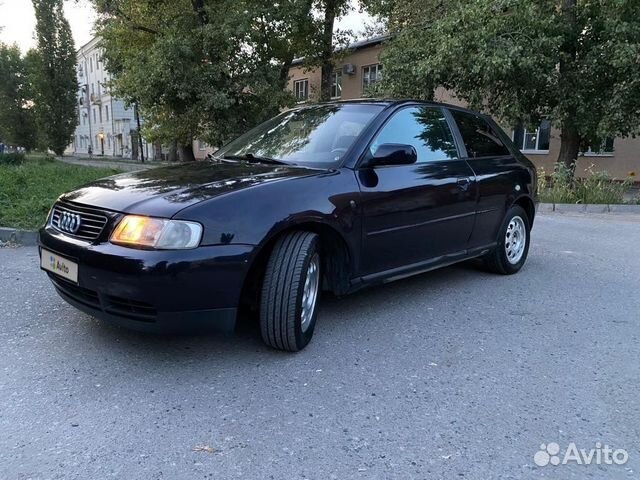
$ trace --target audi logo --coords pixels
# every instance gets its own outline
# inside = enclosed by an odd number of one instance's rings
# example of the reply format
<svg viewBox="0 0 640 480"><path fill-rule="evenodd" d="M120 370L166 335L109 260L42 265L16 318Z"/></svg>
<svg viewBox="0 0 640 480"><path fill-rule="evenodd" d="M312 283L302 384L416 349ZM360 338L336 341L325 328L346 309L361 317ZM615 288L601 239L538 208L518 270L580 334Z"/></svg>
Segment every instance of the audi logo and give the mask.
<svg viewBox="0 0 640 480"><path fill-rule="evenodd" d="M58 222L58 225L60 229L66 232L73 234L77 233L80 227L81 223L81 219L80 215L68 212L62 212L62 213Z"/></svg>

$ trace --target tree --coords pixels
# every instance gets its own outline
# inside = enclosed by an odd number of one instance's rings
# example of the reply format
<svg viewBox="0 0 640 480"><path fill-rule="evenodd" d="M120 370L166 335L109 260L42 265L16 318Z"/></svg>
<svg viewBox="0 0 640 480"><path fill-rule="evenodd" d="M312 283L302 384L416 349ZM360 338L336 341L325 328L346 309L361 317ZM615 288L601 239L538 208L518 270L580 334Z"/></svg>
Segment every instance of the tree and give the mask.
<svg viewBox="0 0 640 480"><path fill-rule="evenodd" d="M543 117L549 118L561 133L561 149L558 160L573 169L580 149L605 137L640 134L640 20L636 1L629 0L478 0L471 2L460 0L369 0L371 10L387 14L389 29L396 36L383 56L386 71L382 87L391 95L432 98L436 86L444 86L476 108L487 110L505 122L534 124Z"/></svg>
<svg viewBox="0 0 640 480"><path fill-rule="evenodd" d="M22 58L19 48L15 45L9 46L0 42L0 140L6 143L23 147L29 151L36 147L36 127L28 73L28 59Z"/></svg>
<svg viewBox="0 0 640 480"><path fill-rule="evenodd" d="M304 57L304 67L310 69L316 67L320 68L321 74L321 81L319 95L319 101L330 101L331 95L332 75L334 71L336 60L339 56L339 52L346 53L346 47L353 38L352 31L336 29L336 20L353 10L354 0L307 0L306 13L306 26L303 30L308 33L305 37L297 39L295 52L298 57Z"/></svg>
<svg viewBox="0 0 640 480"><path fill-rule="evenodd" d="M214 145L218 145L269 117L291 102L291 97L285 90L289 69L298 42L309 35L309 0L285 0L275 4L266 0L99 0L92 0L99 15L98 33L101 37L106 65L114 77L110 87L115 95L130 103L138 102L145 124L145 135L152 140L159 140L169 144L177 142L182 160L193 160L192 139L200 138Z"/></svg>
<svg viewBox="0 0 640 480"><path fill-rule="evenodd" d="M62 0L32 0L36 17L37 52L32 53L34 99L39 129L43 132L46 146L60 156L69 144L77 122L77 110L76 99L78 88L76 77L76 58L73 40L69 24L64 16Z"/></svg>
<svg viewBox="0 0 640 480"><path fill-rule="evenodd" d="M350 7L351 2L348 0L321 0L318 6L323 13L321 27L318 29L319 33L317 50L319 62L321 67L321 77L320 100L327 101L331 99L331 78L335 67L334 62L334 36L335 22L336 18L346 13Z"/></svg>

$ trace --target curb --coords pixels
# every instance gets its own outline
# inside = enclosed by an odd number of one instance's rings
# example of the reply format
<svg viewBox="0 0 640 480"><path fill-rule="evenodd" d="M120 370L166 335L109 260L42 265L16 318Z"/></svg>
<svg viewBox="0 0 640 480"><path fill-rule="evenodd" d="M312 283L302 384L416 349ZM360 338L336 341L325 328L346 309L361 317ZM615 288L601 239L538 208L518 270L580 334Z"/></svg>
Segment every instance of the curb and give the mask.
<svg viewBox="0 0 640 480"><path fill-rule="evenodd" d="M37 246L38 232L36 231L32 231L16 229L12 228L0 227L0 243L7 243L16 244L24 246Z"/></svg>
<svg viewBox="0 0 640 480"><path fill-rule="evenodd" d="M539 212L546 213L591 213L596 214L613 213L640 214L640 205L620 204L611 205L603 204L564 204L540 203L538 209Z"/></svg>

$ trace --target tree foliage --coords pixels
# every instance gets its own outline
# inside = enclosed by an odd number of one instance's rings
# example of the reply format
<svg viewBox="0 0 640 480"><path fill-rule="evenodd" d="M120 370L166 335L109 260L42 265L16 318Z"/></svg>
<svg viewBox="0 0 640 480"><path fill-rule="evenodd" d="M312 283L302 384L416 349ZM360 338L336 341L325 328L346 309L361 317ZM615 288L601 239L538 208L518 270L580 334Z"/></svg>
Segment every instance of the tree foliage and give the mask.
<svg viewBox="0 0 640 480"><path fill-rule="evenodd" d="M34 92L34 99L37 116L38 128L42 132L46 146L58 154L62 154L69 144L77 122L76 98L78 87L76 79L76 54L69 24L63 14L63 0L32 0L36 17L37 51L31 53L30 60Z"/></svg>
<svg viewBox="0 0 640 480"><path fill-rule="evenodd" d="M19 146L32 150L36 145L36 128L29 72L29 60L21 56L19 48L15 45L11 46L0 43L0 141L7 144Z"/></svg>
<svg viewBox="0 0 640 480"><path fill-rule="evenodd" d="M633 0L447 0L368 0L372 11L388 15L389 29L396 37L383 55L385 67L384 88L389 95L432 98L436 86L444 86L476 108L486 110L508 122L534 124L542 117L548 118L561 130L562 150L559 159L568 165L575 160L580 148L608 136L627 136L640 133L640 18L637 1Z"/></svg>
<svg viewBox="0 0 640 480"><path fill-rule="evenodd" d="M297 44L311 35L310 0L287 0L277 3L258 0L93 0L100 17L98 33L101 37L107 67L114 76L112 87L114 94L130 102L138 102L146 124L146 133L150 138L168 142L176 140L189 150L192 139L200 138L217 145L272 115L292 100L284 90L288 77L288 69L294 57Z"/></svg>

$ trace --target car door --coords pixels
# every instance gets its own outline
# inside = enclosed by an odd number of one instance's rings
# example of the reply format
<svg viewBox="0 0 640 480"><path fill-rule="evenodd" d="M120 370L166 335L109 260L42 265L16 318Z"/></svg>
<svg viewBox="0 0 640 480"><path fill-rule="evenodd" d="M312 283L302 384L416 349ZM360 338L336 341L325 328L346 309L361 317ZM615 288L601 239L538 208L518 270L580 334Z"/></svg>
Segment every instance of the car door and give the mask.
<svg viewBox="0 0 640 480"><path fill-rule="evenodd" d="M364 275L377 273L434 259L465 250L473 227L476 195L474 174L468 164L460 158L445 111L437 106L415 105L401 108L390 117L371 141L367 154L373 155L379 146L385 144L402 144L414 146L418 159L415 164L359 168L357 173L362 195L363 230L361 271Z"/></svg>
<svg viewBox="0 0 640 480"><path fill-rule="evenodd" d="M478 201L476 209L476 221L469 244L469 249L485 247L496 241L497 232L504 218L509 196L516 194L517 182L513 179L519 177L517 172L521 170L521 166L505 143L503 134L495 123L481 115L463 110L450 109L451 113L459 132L466 154L466 160L476 175L478 191Z"/></svg>

